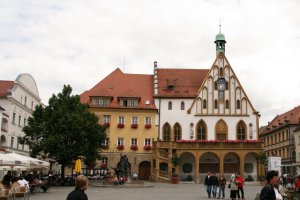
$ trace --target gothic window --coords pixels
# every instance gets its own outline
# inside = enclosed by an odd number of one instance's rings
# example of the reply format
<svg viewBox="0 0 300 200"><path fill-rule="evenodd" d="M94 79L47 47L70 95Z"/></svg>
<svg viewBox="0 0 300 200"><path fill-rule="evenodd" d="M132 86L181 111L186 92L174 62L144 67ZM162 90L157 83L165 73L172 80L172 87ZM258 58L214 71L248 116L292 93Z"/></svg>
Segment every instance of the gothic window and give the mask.
<svg viewBox="0 0 300 200"><path fill-rule="evenodd" d="M217 109L218 109L218 102L216 98L214 101L214 108Z"/></svg>
<svg viewBox="0 0 300 200"><path fill-rule="evenodd" d="M227 138L228 129L227 125L225 121L221 119L221 120L218 121L215 127L216 137L217 140L226 140Z"/></svg>
<svg viewBox="0 0 300 200"><path fill-rule="evenodd" d="M172 102L170 100L168 103L168 110L172 110Z"/></svg>
<svg viewBox="0 0 300 200"><path fill-rule="evenodd" d="M229 101L227 99L225 103L226 105L225 104L227 110L228 108L229 110Z"/></svg>
<svg viewBox="0 0 300 200"><path fill-rule="evenodd" d="M214 83L214 89L217 90L218 90L218 85L216 80Z"/></svg>
<svg viewBox="0 0 300 200"><path fill-rule="evenodd" d="M240 140L245 140L246 138L246 125L244 121L239 121L237 125L237 139Z"/></svg>
<svg viewBox="0 0 300 200"><path fill-rule="evenodd" d="M174 126L174 141L181 140L181 127L177 122Z"/></svg>
<svg viewBox="0 0 300 200"><path fill-rule="evenodd" d="M197 130L197 140L206 140L206 131L207 133L206 129L207 130L205 122L202 120L199 122L198 122L196 130Z"/></svg>
<svg viewBox="0 0 300 200"><path fill-rule="evenodd" d="M223 76L223 68L221 66L220 71L220 76Z"/></svg>
<svg viewBox="0 0 300 200"><path fill-rule="evenodd" d="M237 103L237 109L240 109L240 100L237 100L236 105Z"/></svg>
<svg viewBox="0 0 300 200"><path fill-rule="evenodd" d="M185 104L182 100L181 105L181 110L184 110L185 108Z"/></svg>
<svg viewBox="0 0 300 200"><path fill-rule="evenodd" d="M228 81L226 81L225 84L225 90L228 90L229 88Z"/></svg>
<svg viewBox="0 0 300 200"><path fill-rule="evenodd" d="M171 129L169 124L167 122L163 127L163 141L170 141L170 129Z"/></svg>
<svg viewBox="0 0 300 200"><path fill-rule="evenodd" d="M207 107L207 103L205 98L203 101L203 109L206 109Z"/></svg>

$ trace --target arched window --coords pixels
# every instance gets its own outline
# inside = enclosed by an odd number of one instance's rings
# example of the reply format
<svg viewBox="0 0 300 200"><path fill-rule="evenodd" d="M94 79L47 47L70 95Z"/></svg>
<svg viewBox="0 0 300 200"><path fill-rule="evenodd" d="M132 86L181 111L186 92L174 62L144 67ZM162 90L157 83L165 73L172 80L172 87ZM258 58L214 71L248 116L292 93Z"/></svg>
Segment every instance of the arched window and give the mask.
<svg viewBox="0 0 300 200"><path fill-rule="evenodd" d="M220 76L223 76L223 68L221 66L220 71Z"/></svg>
<svg viewBox="0 0 300 200"><path fill-rule="evenodd" d="M181 140L181 127L177 122L174 126L174 141Z"/></svg>
<svg viewBox="0 0 300 200"><path fill-rule="evenodd" d="M216 80L214 83L214 89L217 90L218 90L218 86L217 88L218 85Z"/></svg>
<svg viewBox="0 0 300 200"><path fill-rule="evenodd" d="M172 110L172 102L170 100L168 103L168 110Z"/></svg>
<svg viewBox="0 0 300 200"><path fill-rule="evenodd" d="M227 99L225 103L226 105L225 104L227 110L228 108L229 110L229 101Z"/></svg>
<svg viewBox="0 0 300 200"><path fill-rule="evenodd" d="M207 130L205 122L202 120L200 120L200 123L199 121L196 128L197 134L197 140L206 140L206 131L207 133L206 129Z"/></svg>
<svg viewBox="0 0 300 200"><path fill-rule="evenodd" d="M245 125L244 121L239 121L237 125L237 139L240 140L245 140L246 138L246 123Z"/></svg>
<svg viewBox="0 0 300 200"><path fill-rule="evenodd" d="M240 109L240 100L237 100L237 109Z"/></svg>
<svg viewBox="0 0 300 200"><path fill-rule="evenodd" d="M169 124L167 122L163 127L163 141L170 141L170 131L171 129Z"/></svg>
<svg viewBox="0 0 300 200"><path fill-rule="evenodd" d="M226 81L225 84L225 90L228 90L229 88L228 81Z"/></svg>
<svg viewBox="0 0 300 200"><path fill-rule="evenodd" d="M185 108L185 104L182 100L181 105L181 110L184 110Z"/></svg>
<svg viewBox="0 0 300 200"><path fill-rule="evenodd" d="M203 101L203 109L206 109L207 107L207 103L205 98Z"/></svg>
<svg viewBox="0 0 300 200"><path fill-rule="evenodd" d="M214 108L217 109L218 109L218 102L216 98L214 101Z"/></svg>
<svg viewBox="0 0 300 200"><path fill-rule="evenodd" d="M219 140L225 140L227 139L228 129L226 122L224 120L220 119L217 123L215 127L216 139Z"/></svg>

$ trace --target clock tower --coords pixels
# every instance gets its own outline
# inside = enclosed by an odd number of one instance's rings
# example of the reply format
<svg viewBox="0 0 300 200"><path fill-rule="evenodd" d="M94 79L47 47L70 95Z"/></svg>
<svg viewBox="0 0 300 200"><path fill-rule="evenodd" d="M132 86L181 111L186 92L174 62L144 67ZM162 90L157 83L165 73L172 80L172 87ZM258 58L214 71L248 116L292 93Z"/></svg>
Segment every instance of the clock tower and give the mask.
<svg viewBox="0 0 300 200"><path fill-rule="evenodd" d="M219 53L222 52L224 55L225 53L225 46L226 40L225 42L225 37L221 32L221 24L220 27L220 31L218 35L217 33L215 40L216 47L216 51L217 57Z"/></svg>

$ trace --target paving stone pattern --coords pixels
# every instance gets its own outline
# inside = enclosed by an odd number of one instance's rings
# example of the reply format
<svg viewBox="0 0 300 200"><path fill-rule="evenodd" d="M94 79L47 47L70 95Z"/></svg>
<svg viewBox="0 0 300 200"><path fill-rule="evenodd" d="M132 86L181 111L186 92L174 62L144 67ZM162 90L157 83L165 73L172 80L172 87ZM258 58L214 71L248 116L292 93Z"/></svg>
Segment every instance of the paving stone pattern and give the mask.
<svg viewBox="0 0 300 200"><path fill-rule="evenodd" d="M89 200L213 200L213 198L208 198L203 184L174 184L150 183L145 183L145 184L154 186L152 187L143 187L121 188L117 186L115 187L94 187L90 186L86 192L88 196ZM30 200L66 200L67 194L75 188L73 187L53 187L45 193L37 192L30 195ZM245 200L254 200L256 195L260 191L262 187L258 184L252 184L250 185L246 185L244 189L245 191ZM230 189L226 188L225 200L230 200L229 195L229 190Z"/></svg>

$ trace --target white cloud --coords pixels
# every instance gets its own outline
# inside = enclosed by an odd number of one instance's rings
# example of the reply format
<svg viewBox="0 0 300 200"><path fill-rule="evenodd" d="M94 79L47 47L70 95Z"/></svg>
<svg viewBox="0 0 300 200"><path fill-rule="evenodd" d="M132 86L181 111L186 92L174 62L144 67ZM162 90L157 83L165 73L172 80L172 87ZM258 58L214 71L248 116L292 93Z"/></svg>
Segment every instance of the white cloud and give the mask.
<svg viewBox="0 0 300 200"><path fill-rule="evenodd" d="M277 0L231 0L227 1L217 0L189 0L185 1L173 0L99 0L79 1L46 0L42 1L0 0L0 53L1 79L14 80L18 74L25 72L31 74L36 80L42 100L45 104L53 93L60 92L64 84L71 84L75 93L80 93L90 88L118 67L129 73L143 73L150 74L153 70L153 63L156 59L160 67L185 68L210 68L215 56L214 36L219 32L219 20L222 20L222 31L227 38L226 55L252 103L257 110L262 114L261 125L267 124L275 115L280 114L298 105L300 101L300 80L298 76L300 69L298 60L300 41L300 15L298 11L300 2L296 0L281 1Z"/></svg>

